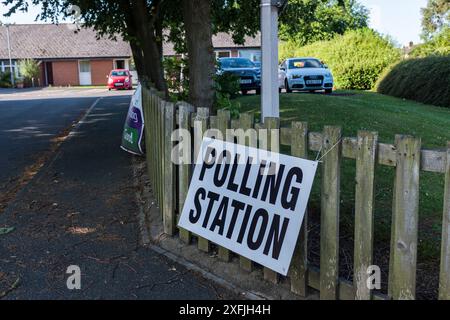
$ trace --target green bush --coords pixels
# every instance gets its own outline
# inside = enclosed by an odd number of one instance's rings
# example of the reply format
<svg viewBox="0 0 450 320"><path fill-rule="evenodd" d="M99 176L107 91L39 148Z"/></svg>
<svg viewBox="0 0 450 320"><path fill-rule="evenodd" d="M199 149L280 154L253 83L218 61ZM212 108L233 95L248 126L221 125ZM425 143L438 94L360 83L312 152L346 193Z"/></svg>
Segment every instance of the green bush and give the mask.
<svg viewBox="0 0 450 320"><path fill-rule="evenodd" d="M226 109L230 111L232 118L238 118L240 111L240 104L232 100L239 96L240 88L239 77L231 73L227 72L215 76L215 101L214 106L215 110Z"/></svg>
<svg viewBox="0 0 450 320"><path fill-rule="evenodd" d="M233 99L239 96L240 90L240 85L239 80L240 78L236 75L232 73L228 72L223 73L215 76L215 81L216 91L217 91L229 96L230 99Z"/></svg>
<svg viewBox="0 0 450 320"><path fill-rule="evenodd" d="M431 56L446 56L450 55L450 27L447 27L429 41L414 48L410 54L411 57L417 58Z"/></svg>
<svg viewBox="0 0 450 320"><path fill-rule="evenodd" d="M401 57L401 51L393 45L392 41L383 37L376 32L367 28L350 31L341 36L337 36L329 41L321 41L302 47L298 47L293 43L283 43L280 47L280 58L283 60L287 58L298 57L316 57L328 64L335 78L335 86L340 89L352 89L369 90L374 87L379 77L387 67L399 61Z"/></svg>
<svg viewBox="0 0 450 320"><path fill-rule="evenodd" d="M166 82L168 87L169 93L171 100L175 102L180 101L184 101L188 100L189 92L189 81L188 77L189 71L187 67L187 60L182 58L176 57L166 57L163 61L163 65L165 73ZM182 71L183 73L183 77L181 77Z"/></svg>
<svg viewBox="0 0 450 320"><path fill-rule="evenodd" d="M36 82L38 82L40 74L40 69L39 65L36 60L30 59L24 59L19 62L19 68L25 82L29 83L33 86L35 86Z"/></svg>
<svg viewBox="0 0 450 320"><path fill-rule="evenodd" d="M11 82L11 74L9 71L3 72L5 73L0 72L0 88L10 88L12 87Z"/></svg>
<svg viewBox="0 0 450 320"><path fill-rule="evenodd" d="M377 91L380 93L402 98L413 100L427 104L450 108L450 56L442 57L430 57L405 60L394 66L386 72L377 85Z"/></svg>

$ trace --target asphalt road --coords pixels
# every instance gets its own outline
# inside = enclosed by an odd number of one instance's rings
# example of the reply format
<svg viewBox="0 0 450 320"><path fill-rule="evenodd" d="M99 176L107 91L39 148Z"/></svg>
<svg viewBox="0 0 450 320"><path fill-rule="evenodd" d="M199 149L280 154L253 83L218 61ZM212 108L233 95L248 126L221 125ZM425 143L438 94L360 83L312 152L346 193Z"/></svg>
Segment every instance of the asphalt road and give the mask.
<svg viewBox="0 0 450 320"><path fill-rule="evenodd" d="M120 150L119 146L130 97L126 96L103 97L88 114L82 123L71 134L32 180L23 188L0 216L0 228L13 228L12 232L0 236L0 299L204 299L235 298L232 294L216 286L177 264L141 245L137 215L136 188L133 184L132 156ZM38 127L32 130L48 133L53 136L91 106L95 98L56 99L56 101L38 100L29 103L17 102L17 107L25 119L9 126L2 126L2 131L14 136L8 128ZM14 159L24 161L30 157L30 149L36 152L49 144L50 136L39 137L36 132L26 134L21 131L25 138L13 140L9 154L10 160L4 163L5 167L16 168L20 167ZM81 290L68 290L66 269L73 264L81 268ZM4 121L14 122L4 114ZM26 141L27 145L20 144Z"/></svg>
<svg viewBox="0 0 450 320"><path fill-rule="evenodd" d="M2 156L0 159L0 188L5 186L12 179L16 179L23 172L25 168L33 163L41 152L48 150L53 140L63 131L82 116L97 98L60 98L50 99L28 100L0 101L0 148Z"/></svg>
<svg viewBox="0 0 450 320"><path fill-rule="evenodd" d="M26 173L26 169L35 164L44 153L50 150L56 139L82 117L93 103L100 97L130 95L130 92L109 92L105 90L93 89L58 89L16 90L0 89L0 193L16 188L21 179Z"/></svg>

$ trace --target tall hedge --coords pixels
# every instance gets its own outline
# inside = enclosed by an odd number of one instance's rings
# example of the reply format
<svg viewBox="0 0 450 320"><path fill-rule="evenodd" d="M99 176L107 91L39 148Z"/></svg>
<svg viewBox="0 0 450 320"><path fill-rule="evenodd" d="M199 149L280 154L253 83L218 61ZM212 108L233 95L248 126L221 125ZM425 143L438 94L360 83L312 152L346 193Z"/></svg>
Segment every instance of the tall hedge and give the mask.
<svg viewBox="0 0 450 320"><path fill-rule="evenodd" d="M380 79L376 90L380 93L416 101L428 104L450 108L450 55L441 57L433 56L422 58L405 60L394 66Z"/></svg>
<svg viewBox="0 0 450 320"><path fill-rule="evenodd" d="M287 58L298 57L316 57L328 64L335 78L336 87L342 89L355 89L368 90L374 87L379 77L387 67L399 61L401 57L401 53L400 49L396 48L390 40L383 37L376 32L365 27L364 29L352 30L341 36L337 36L329 41L320 41L306 46L300 47L296 46L295 43L283 43L280 47L280 58L283 60Z"/></svg>

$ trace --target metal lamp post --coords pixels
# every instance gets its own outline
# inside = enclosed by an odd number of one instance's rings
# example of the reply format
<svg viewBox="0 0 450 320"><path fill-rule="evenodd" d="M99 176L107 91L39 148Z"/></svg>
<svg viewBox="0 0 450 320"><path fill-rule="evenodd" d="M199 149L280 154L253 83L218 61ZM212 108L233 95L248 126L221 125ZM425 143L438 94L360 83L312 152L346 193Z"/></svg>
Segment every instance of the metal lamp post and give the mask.
<svg viewBox="0 0 450 320"><path fill-rule="evenodd" d="M10 40L10 34L9 30L10 24L5 24L6 29L7 33L7 42L9 59L10 73L12 87L16 86L15 85L14 75L12 63L11 49Z"/></svg>
<svg viewBox="0 0 450 320"><path fill-rule="evenodd" d="M261 0L261 31L262 53L262 71L261 78L262 84L261 105L262 121L268 117L279 117L279 96L278 73L278 16L280 11L284 9L287 4L288 0Z"/></svg>

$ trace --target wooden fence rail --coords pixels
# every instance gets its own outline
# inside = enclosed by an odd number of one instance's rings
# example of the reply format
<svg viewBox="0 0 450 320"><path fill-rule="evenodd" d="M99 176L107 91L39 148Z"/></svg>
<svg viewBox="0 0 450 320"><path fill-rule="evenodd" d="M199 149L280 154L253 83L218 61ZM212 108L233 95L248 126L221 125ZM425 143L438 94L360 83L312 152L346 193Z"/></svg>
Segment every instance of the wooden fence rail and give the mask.
<svg viewBox="0 0 450 320"><path fill-rule="evenodd" d="M299 237L288 277L292 292L303 297L307 296L309 288L319 290L321 299L415 299L417 254L419 219L419 198L420 172L442 173L445 177L439 293L439 299L450 299L450 143L442 150L421 150L421 140L410 136L396 136L394 144L379 143L377 132L360 131L356 138L342 137L341 127L325 127L323 132L309 132L307 122L293 122L289 128L279 128L279 119L267 118L263 124L254 123L253 114L242 114L239 119L231 119L229 111L220 110L216 116L210 115L208 109L198 108L196 113L194 107L184 102L174 104L163 100L162 95L154 90L143 88L143 105L146 128L145 139L146 143L148 172L154 194L160 207L165 233L174 236L178 234L183 243L190 244L193 236L197 238L198 249L208 253L211 249L210 242L175 226L185 202L194 164L202 139L192 139L186 142L192 149L182 151L181 158L186 161L174 165L172 158L174 129L186 130L198 138L208 129L221 134L225 140L249 146L278 151L281 146L289 146L291 156L307 158L309 151L322 152L320 248L320 270L308 265L308 221L306 217ZM396 172L394 181L388 295L374 294L367 285L369 275L367 271L373 262L375 171L378 166L394 167ZM353 284L339 278L339 242L341 163L344 158L356 160L354 271ZM264 278L276 286L280 276L265 267ZM240 256L240 267L247 273L253 270L253 262ZM227 249L218 247L218 257L226 262L230 261L232 253ZM259 129L268 129L268 145L261 144ZM244 141L236 140L240 133L248 133Z"/></svg>

